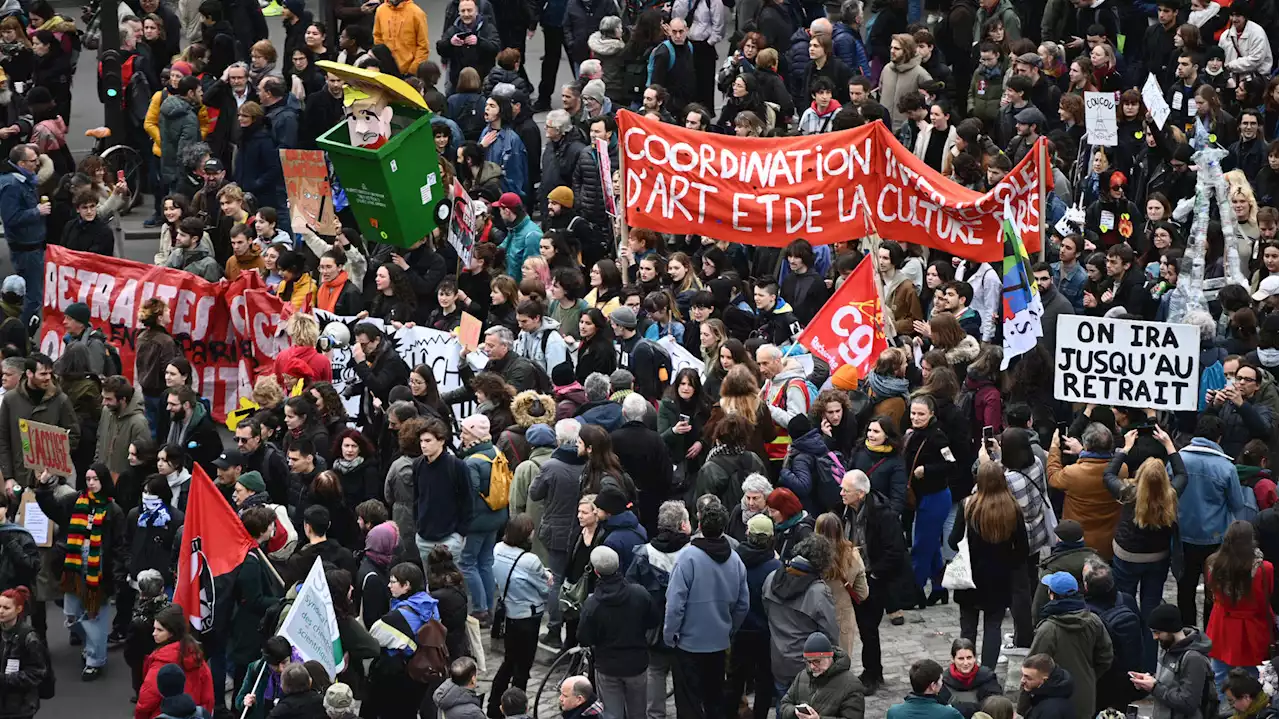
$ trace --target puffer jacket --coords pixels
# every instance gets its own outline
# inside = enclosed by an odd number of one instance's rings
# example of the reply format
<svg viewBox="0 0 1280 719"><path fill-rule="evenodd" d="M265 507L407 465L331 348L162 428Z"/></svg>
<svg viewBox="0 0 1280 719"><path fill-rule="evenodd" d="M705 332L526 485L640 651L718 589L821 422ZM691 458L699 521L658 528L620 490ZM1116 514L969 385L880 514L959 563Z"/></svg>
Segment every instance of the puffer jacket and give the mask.
<svg viewBox="0 0 1280 719"><path fill-rule="evenodd" d="M144 680L139 692L134 712L135 719L152 719L159 715L162 697L157 686L158 671L167 664L179 664L186 675L185 691L196 703L207 711L212 712L214 704L214 693L212 677L208 664L197 654L181 655L181 642L173 641L156 649L146 657L143 664Z"/></svg>
<svg viewBox="0 0 1280 719"><path fill-rule="evenodd" d="M789 683L804 669L802 656L804 643L812 632L823 632L835 645L839 642L840 633L830 589L820 576L812 571L805 559L797 557L790 560L786 566L771 573L765 580L762 592L763 604L768 617L771 647L771 668L775 681Z"/></svg>
<svg viewBox="0 0 1280 719"><path fill-rule="evenodd" d="M164 180L169 183L175 183L181 171L180 153L182 149L201 140L199 119L195 107L184 98L174 95L169 95L161 102L159 123L161 154L161 173Z"/></svg>
<svg viewBox="0 0 1280 719"><path fill-rule="evenodd" d="M39 686L51 668L47 664L48 652L39 636L23 618L13 628L0 631L0 659L6 667L16 665L17 669L14 673L6 673L0 693L0 717L7 719L34 717L40 708Z"/></svg>
<svg viewBox="0 0 1280 719"><path fill-rule="evenodd" d="M596 227L608 227L609 225L603 192L603 186L599 171L598 154L593 143L589 143L583 152L579 153L573 168L570 185L574 193L576 214ZM609 151L612 168L619 168L619 163L615 139L611 139Z"/></svg>
<svg viewBox="0 0 1280 719"><path fill-rule="evenodd" d="M482 93L486 96L490 96L496 86L504 83L513 85L517 90L522 91L529 95L533 95L534 89L530 82L516 71L504 68L496 64L486 75L482 89Z"/></svg>
<svg viewBox="0 0 1280 719"><path fill-rule="evenodd" d="M128 456L130 444L144 438L150 439L152 435L151 430L143 410L142 393L136 391L127 404L118 412L103 407L99 424L95 457L95 461L102 462L114 473L119 474L125 472L129 467Z"/></svg>
<svg viewBox="0 0 1280 719"><path fill-rule="evenodd" d="M624 60L622 54L625 44L621 38L608 38L603 36L597 31L591 34L587 40L587 45L592 57L600 60L603 73L603 80L606 86L606 95L618 102L622 102L625 91L623 76L623 70Z"/></svg>
<svg viewBox="0 0 1280 719"><path fill-rule="evenodd" d="M779 476L780 485L792 491L801 502L804 509L810 514L816 517L825 511L841 509L838 507L827 506L821 501L819 485L825 482L835 482L833 472L834 464L820 429L815 428L793 441L789 449Z"/></svg>
<svg viewBox="0 0 1280 719"><path fill-rule="evenodd" d="M634 512L629 510L609 517L600 524L605 534L601 543L617 552L619 559L619 571L625 572L631 564L635 548L645 544L648 539L646 530L639 522Z"/></svg>
<svg viewBox="0 0 1280 719"><path fill-rule="evenodd" d="M585 460L578 455L574 446L556 448L529 489L529 500L542 501L544 505L542 520L537 535L549 551L568 552L572 547L578 528L576 515L578 500L581 494L579 482Z"/></svg>
<svg viewBox="0 0 1280 719"><path fill-rule="evenodd" d="M841 647L835 646L832 664L821 675L815 676L806 670L799 673L781 701L780 719L796 719L796 705L806 704L820 716L846 718L863 716L865 709L864 687L852 670L851 658Z"/></svg>
<svg viewBox="0 0 1280 719"><path fill-rule="evenodd" d="M547 194L557 186L570 186L573 180L574 172L581 155L587 147L587 142L581 130L572 126L559 140L548 141L543 147L541 163L542 174L539 192L539 204L545 212ZM575 191L575 207L582 202Z"/></svg>

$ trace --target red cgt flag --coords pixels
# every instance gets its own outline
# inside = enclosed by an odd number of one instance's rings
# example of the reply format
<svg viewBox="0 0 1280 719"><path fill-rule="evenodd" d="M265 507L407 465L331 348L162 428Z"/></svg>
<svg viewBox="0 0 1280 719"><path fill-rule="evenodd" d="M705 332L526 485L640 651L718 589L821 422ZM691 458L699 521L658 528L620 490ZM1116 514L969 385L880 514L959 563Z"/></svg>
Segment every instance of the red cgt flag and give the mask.
<svg viewBox="0 0 1280 719"><path fill-rule="evenodd" d="M192 472L173 602L183 607L193 628L199 632L208 631L214 624L214 612L221 594L229 590L234 571L257 545L235 512L201 467L196 463Z"/></svg>
<svg viewBox="0 0 1280 719"><path fill-rule="evenodd" d="M875 259L870 256L865 258L809 323L798 339L799 343L827 362L832 372L842 365L853 364L859 371L860 376L866 376L887 344L883 329L883 316L882 305L872 272Z"/></svg>

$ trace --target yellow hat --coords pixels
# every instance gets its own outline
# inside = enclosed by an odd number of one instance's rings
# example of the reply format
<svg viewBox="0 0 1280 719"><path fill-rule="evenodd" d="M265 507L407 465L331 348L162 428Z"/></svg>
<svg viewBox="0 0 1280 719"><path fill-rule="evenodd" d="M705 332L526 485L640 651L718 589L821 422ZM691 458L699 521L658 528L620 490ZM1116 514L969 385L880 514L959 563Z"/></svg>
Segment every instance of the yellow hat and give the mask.
<svg viewBox="0 0 1280 719"><path fill-rule="evenodd" d="M563 186L558 186L548 193L547 198L550 202L555 202L563 207L570 208L574 207L574 193L569 187Z"/></svg>

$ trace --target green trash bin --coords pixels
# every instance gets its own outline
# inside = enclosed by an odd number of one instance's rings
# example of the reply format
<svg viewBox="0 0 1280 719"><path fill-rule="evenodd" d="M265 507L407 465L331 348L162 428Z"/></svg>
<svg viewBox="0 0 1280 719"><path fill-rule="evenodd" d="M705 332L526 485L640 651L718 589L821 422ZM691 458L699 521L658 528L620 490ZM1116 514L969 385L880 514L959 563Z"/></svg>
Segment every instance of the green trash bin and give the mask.
<svg viewBox="0 0 1280 719"><path fill-rule="evenodd" d="M350 133L345 120L318 138L318 144L327 154L366 240L407 248L433 232L434 228L447 226L452 211L448 189L442 183L430 120L431 113L423 108L420 96L403 94L403 89L413 90L402 82L386 82L387 76L364 69L323 61L324 69L344 77L350 84L387 93L393 110L392 132L388 140L378 148L353 146L350 142Z"/></svg>

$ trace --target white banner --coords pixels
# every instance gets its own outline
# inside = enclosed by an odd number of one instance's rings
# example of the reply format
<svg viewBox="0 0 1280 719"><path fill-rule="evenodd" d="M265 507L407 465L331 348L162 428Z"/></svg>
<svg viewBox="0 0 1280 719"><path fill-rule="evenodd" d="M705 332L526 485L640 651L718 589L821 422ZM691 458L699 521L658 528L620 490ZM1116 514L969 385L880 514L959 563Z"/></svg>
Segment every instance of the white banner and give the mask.
<svg viewBox="0 0 1280 719"><path fill-rule="evenodd" d="M1169 410L1196 410L1198 406L1199 378L1199 329L1191 325L1067 315L1060 315L1057 322L1054 392L1054 398L1070 402Z"/></svg>
<svg viewBox="0 0 1280 719"><path fill-rule="evenodd" d="M1116 92L1084 92L1087 142L1092 145L1114 146L1118 145L1118 133L1116 109L1117 105Z"/></svg>
<svg viewBox="0 0 1280 719"><path fill-rule="evenodd" d="M346 659L339 634L334 607L323 568L321 559L317 558L306 578L299 587L297 596L278 633L290 642L304 660L316 660L323 665L331 679L336 679L337 673L345 669Z"/></svg>

